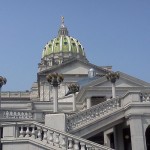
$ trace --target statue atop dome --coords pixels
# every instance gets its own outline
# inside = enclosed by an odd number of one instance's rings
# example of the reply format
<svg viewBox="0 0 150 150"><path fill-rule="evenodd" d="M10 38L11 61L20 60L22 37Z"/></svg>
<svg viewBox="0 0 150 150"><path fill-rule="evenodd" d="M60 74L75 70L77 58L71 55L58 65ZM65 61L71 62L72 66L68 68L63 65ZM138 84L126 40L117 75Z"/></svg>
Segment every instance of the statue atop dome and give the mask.
<svg viewBox="0 0 150 150"><path fill-rule="evenodd" d="M65 27L64 22L64 17L62 15L61 20L61 27Z"/></svg>
<svg viewBox="0 0 150 150"><path fill-rule="evenodd" d="M58 32L58 36L68 36L69 34L67 29L64 24L64 17L62 15L61 20L61 26Z"/></svg>

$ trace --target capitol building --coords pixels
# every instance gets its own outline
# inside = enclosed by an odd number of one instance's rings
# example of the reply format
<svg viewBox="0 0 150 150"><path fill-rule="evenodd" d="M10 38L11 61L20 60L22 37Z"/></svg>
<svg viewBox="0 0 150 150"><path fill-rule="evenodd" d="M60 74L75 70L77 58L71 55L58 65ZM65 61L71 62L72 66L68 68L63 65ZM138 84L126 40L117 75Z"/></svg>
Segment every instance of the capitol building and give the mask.
<svg viewBox="0 0 150 150"><path fill-rule="evenodd" d="M37 76L37 81L30 84L32 85L31 90L23 92L21 91L3 91L2 89L7 83L5 78L0 75L0 150L83 150L150 150L150 84L120 71L114 72L112 66L98 66L89 62L86 56L86 50L77 38L72 37L64 22L64 18L62 17L61 25L55 38L51 39L44 47L41 51L41 60L39 60Z"/></svg>

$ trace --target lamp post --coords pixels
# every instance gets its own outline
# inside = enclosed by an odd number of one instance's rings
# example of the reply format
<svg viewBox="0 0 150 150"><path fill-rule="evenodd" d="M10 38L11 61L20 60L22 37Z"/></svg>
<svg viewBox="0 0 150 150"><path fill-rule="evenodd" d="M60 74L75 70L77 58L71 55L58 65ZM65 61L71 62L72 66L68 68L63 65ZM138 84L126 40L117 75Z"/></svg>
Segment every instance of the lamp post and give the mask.
<svg viewBox="0 0 150 150"><path fill-rule="evenodd" d="M5 77L0 76L0 120L2 117L1 104L1 92L2 86L6 84L7 80ZM0 122L0 150L2 148L1 141L1 119Z"/></svg>
<svg viewBox="0 0 150 150"><path fill-rule="evenodd" d="M76 111L76 106L75 93L79 91L79 86L76 84L71 84L67 86L69 87L68 88L69 90L65 96L70 95L68 94L73 94L73 111Z"/></svg>
<svg viewBox="0 0 150 150"><path fill-rule="evenodd" d="M51 73L47 75L46 78L49 83L49 84L53 86L54 94L53 106L53 110L54 112L58 112L58 87L61 83L61 81L62 83L64 79L62 75L57 73Z"/></svg>
<svg viewBox="0 0 150 150"><path fill-rule="evenodd" d="M116 94L115 85L116 80L119 79L120 76L119 73L111 72L107 74L106 73L106 77L108 81L111 81L112 85L112 98L116 98Z"/></svg>

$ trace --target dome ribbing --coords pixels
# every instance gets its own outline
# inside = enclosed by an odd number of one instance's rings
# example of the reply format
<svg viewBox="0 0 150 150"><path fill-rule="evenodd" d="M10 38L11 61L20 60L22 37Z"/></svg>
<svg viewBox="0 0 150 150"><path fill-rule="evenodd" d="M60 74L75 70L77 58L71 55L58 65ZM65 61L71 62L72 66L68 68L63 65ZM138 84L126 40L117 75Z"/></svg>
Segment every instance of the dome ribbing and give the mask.
<svg viewBox="0 0 150 150"><path fill-rule="evenodd" d="M43 68L49 67L60 64L70 59L75 58L81 59L85 61L89 61L86 58L83 46L81 44L78 40L70 36L68 31L64 24L64 19L62 16L62 23L60 27L58 32L58 36L55 38L49 41L45 46L42 52L42 57L40 65L39 63L40 68L45 69Z"/></svg>

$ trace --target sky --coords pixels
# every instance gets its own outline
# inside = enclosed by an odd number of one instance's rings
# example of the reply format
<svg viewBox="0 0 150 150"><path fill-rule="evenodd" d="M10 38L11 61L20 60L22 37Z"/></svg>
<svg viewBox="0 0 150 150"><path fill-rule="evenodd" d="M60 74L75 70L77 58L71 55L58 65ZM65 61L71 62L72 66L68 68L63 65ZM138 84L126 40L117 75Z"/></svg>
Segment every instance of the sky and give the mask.
<svg viewBox="0 0 150 150"><path fill-rule="evenodd" d="M57 36L57 33L61 23L61 16L64 16L65 20L65 24L67 27L71 36L79 40L84 47L87 58L89 62L99 66L112 66L114 71L120 71L145 81L150 82L150 0L73 0L27 0L0 0L0 75L7 78L7 84L3 88L4 91L21 91L30 90L33 83L37 81L38 63L40 63L42 51L47 42Z"/></svg>

